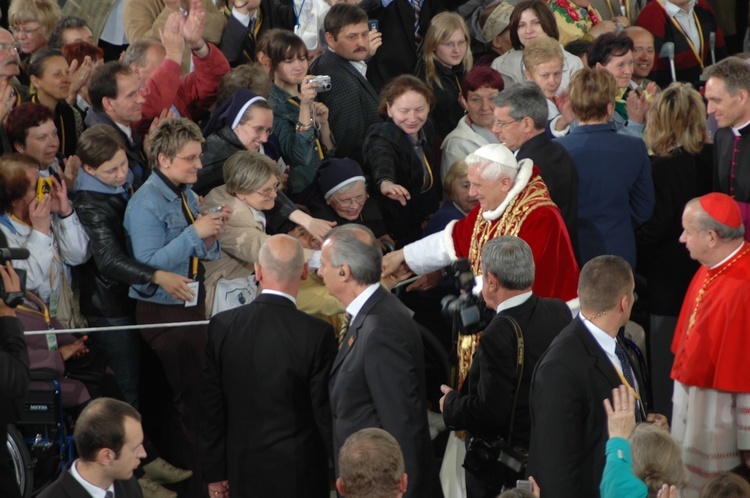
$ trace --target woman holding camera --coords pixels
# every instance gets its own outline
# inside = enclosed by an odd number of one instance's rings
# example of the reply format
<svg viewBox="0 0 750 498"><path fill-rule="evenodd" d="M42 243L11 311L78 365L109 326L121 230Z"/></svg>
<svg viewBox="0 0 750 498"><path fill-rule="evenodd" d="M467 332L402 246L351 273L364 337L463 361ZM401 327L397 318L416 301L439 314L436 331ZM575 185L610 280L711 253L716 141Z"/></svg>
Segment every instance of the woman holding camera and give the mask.
<svg viewBox="0 0 750 498"><path fill-rule="evenodd" d="M17 261L15 267L26 271L27 289L35 293L50 309L52 316L57 316L59 311L67 314L70 310L59 310L61 292L70 291L70 274L66 266L75 266L86 262L89 257L89 239L68 199L66 190L55 177L40 178L38 163L26 155L12 154L0 157L0 228L11 246L27 248L30 253L29 259ZM70 302L63 298L63 304Z"/></svg>
<svg viewBox="0 0 750 498"><path fill-rule="evenodd" d="M298 195L311 183L322 160L333 152L335 147L328 120L328 108L322 103L314 101L319 87L314 81L314 76L308 74L308 51L302 39L288 31L276 30L268 35L267 50L273 80L270 101L274 114L274 132L280 141L282 157L290 166L289 188L292 196Z"/></svg>

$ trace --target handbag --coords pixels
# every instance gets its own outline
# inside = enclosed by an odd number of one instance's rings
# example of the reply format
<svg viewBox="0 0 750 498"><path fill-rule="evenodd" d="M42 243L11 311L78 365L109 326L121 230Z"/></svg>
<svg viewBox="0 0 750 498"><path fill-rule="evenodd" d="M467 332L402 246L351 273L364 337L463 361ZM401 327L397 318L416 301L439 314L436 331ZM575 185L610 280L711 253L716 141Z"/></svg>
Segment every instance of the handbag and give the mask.
<svg viewBox="0 0 750 498"><path fill-rule="evenodd" d="M217 260L203 262L206 269L206 275L204 283L206 291L206 316L210 318L221 312L238 307L251 302L257 296L257 285L252 271L240 261L230 256L222 251L222 257Z"/></svg>

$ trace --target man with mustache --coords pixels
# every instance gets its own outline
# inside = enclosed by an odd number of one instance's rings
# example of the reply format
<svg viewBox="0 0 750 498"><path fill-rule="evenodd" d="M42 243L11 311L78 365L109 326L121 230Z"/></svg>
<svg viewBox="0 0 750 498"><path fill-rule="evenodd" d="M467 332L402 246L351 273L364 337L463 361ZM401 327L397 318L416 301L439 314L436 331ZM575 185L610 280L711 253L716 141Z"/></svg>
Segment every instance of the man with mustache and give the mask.
<svg viewBox="0 0 750 498"><path fill-rule="evenodd" d="M318 93L317 99L328 107L330 128L337 141L336 157L342 158L347 157L353 159L359 164L363 164L363 156L361 148L368 129L371 125L380 121L377 112L379 101L377 93L366 78L367 66L365 60L369 57L370 43L370 33L367 14L361 8L345 3L334 5L325 17L324 26L326 40L329 48L311 65L310 73L317 75L327 75L331 77L332 90L328 92Z"/></svg>

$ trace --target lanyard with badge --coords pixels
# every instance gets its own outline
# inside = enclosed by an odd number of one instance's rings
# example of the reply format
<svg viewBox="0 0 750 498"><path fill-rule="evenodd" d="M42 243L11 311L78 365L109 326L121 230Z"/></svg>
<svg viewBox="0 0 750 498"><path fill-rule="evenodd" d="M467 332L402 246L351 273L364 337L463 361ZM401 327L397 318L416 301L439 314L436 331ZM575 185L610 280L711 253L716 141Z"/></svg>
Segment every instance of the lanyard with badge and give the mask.
<svg viewBox="0 0 750 498"><path fill-rule="evenodd" d="M188 287L194 292L194 297L189 301L185 301L185 307L193 307L197 305L198 301L200 281L198 281L199 275L199 262L197 257L194 256L190 258L189 268L190 266L190 276L193 280L193 282L187 282ZM185 212L191 223L195 223L195 218L189 206L184 192L182 192L181 197L182 203L185 209Z"/></svg>

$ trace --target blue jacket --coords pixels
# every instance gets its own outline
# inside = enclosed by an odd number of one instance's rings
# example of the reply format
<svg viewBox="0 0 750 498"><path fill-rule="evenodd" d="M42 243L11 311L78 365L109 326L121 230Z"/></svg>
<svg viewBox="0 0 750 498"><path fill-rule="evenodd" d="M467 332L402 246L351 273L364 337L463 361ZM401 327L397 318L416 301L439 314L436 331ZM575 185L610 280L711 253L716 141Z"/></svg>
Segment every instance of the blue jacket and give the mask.
<svg viewBox="0 0 750 498"><path fill-rule="evenodd" d="M125 212L124 224L127 234L129 252L136 260L154 268L179 274L189 277L191 257L207 260L214 260L220 258L220 247L218 241L208 250L193 226L189 224L182 210L181 199L162 179L158 174L152 174L138 191L132 197ZM184 303L173 298L160 286L153 295L146 295L153 289L146 286L135 285L130 288L129 297L166 305L179 305ZM197 196L187 186L185 193L191 211L197 219L199 211Z"/></svg>
<svg viewBox="0 0 750 498"><path fill-rule="evenodd" d="M611 254L621 256L634 267L636 263L636 254L634 229L650 219L655 202L655 198L650 161L643 140L618 133L612 123L583 125L571 129L569 135L557 139L567 150L573 160L579 178L578 191L577 235L581 266L598 255Z"/></svg>
<svg viewBox="0 0 750 498"><path fill-rule="evenodd" d="M633 464L629 442L625 439L616 437L608 440L606 447L606 462L600 487L601 498L646 498L648 494L648 486L633 474Z"/></svg>

